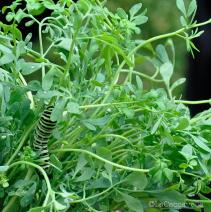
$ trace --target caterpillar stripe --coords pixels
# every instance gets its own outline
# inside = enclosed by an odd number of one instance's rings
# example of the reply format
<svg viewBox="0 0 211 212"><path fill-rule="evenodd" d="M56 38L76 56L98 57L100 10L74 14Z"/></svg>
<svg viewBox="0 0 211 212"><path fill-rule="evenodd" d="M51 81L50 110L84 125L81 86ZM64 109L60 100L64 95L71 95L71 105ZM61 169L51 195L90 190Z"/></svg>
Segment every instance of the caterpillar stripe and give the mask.
<svg viewBox="0 0 211 212"><path fill-rule="evenodd" d="M41 163L40 165L45 169L47 169L49 166L49 161L48 142L50 137L54 128L55 128L56 124L56 122L51 121L50 118L52 111L54 107L52 106L48 106L43 112L41 116L35 129L34 136L33 147L39 156Z"/></svg>

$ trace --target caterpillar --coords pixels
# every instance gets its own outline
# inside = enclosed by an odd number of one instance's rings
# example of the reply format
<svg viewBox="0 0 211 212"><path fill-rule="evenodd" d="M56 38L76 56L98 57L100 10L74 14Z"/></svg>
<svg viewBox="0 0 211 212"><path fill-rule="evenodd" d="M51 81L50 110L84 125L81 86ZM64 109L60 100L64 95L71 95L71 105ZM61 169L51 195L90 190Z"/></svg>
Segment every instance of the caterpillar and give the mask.
<svg viewBox="0 0 211 212"><path fill-rule="evenodd" d="M48 169L50 165L49 164L49 159L48 142L54 128L55 128L56 124L56 122L51 121L50 118L54 106L47 106L45 110L43 112L41 116L35 129L34 136L33 147L35 151L39 155L40 163L41 161L40 166L45 169Z"/></svg>

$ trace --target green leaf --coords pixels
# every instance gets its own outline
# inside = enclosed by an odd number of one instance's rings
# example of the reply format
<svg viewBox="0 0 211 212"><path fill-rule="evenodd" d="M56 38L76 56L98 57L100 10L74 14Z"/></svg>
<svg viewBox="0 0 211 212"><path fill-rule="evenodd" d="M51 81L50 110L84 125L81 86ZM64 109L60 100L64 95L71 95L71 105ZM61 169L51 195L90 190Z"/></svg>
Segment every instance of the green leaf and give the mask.
<svg viewBox="0 0 211 212"><path fill-rule="evenodd" d="M55 90L51 91L44 91L38 90L37 95L38 98L43 99L49 99L56 96L57 97L61 96L62 95L59 91Z"/></svg>
<svg viewBox="0 0 211 212"><path fill-rule="evenodd" d="M148 21L148 17L141 15L137 16L136 16L133 21L133 23L135 23L137 25L141 25L147 22Z"/></svg>
<svg viewBox="0 0 211 212"><path fill-rule="evenodd" d="M123 57L129 66L130 66L134 65L132 64L130 59L127 56L124 51L120 46L117 39L113 36L107 33L103 33L100 37L101 38L94 38L97 40L102 42L103 43L104 43L110 47L111 47Z"/></svg>
<svg viewBox="0 0 211 212"><path fill-rule="evenodd" d="M91 178L94 174L94 170L92 168L88 167L84 167L82 170L82 172L81 176L80 176L74 180L76 181L74 182L80 182L90 180Z"/></svg>
<svg viewBox="0 0 211 212"><path fill-rule="evenodd" d="M75 177L79 171L81 171L87 163L87 161L84 156L85 155L80 155L77 163L73 177L74 179Z"/></svg>
<svg viewBox="0 0 211 212"><path fill-rule="evenodd" d="M90 120L82 120L81 123L88 129L92 131L96 131L96 127L92 124L88 121Z"/></svg>
<svg viewBox="0 0 211 212"><path fill-rule="evenodd" d="M50 207L51 206L46 206L44 207L38 207L29 209L29 211L27 212L42 212L49 209Z"/></svg>
<svg viewBox="0 0 211 212"><path fill-rule="evenodd" d="M88 119L87 121L93 125L101 127L105 125L108 121L109 120L109 116L106 115L106 116L100 118L92 119Z"/></svg>
<svg viewBox="0 0 211 212"><path fill-rule="evenodd" d="M80 111L79 104L74 102L69 102L67 105L67 109L70 114L80 114Z"/></svg>
<svg viewBox="0 0 211 212"><path fill-rule="evenodd" d="M0 44L0 51L4 53L5 54L11 54L12 52L12 50L4 45Z"/></svg>
<svg viewBox="0 0 211 212"><path fill-rule="evenodd" d="M5 166L7 165L3 166L0 166L0 172L6 172L9 168L9 166Z"/></svg>
<svg viewBox="0 0 211 212"><path fill-rule="evenodd" d="M166 167L163 171L165 175L169 182L172 182L173 178L173 171L167 168Z"/></svg>
<svg viewBox="0 0 211 212"><path fill-rule="evenodd" d="M187 128L190 124L190 122L188 118L185 117L178 120L178 125L176 126L176 130L183 130Z"/></svg>
<svg viewBox="0 0 211 212"><path fill-rule="evenodd" d="M111 161L112 159L112 153L108 148L102 147L98 147L100 148L96 148L98 149L96 150L98 155L106 159Z"/></svg>
<svg viewBox="0 0 211 212"><path fill-rule="evenodd" d="M19 71L20 69L23 75L28 75L33 73L39 70L40 68L41 70L42 65L41 63L27 62L23 59L19 59L21 60L18 60L18 65Z"/></svg>
<svg viewBox="0 0 211 212"><path fill-rule="evenodd" d="M59 169L61 170L62 168L62 164L59 160L55 154L51 154L50 157L50 159L51 163Z"/></svg>
<svg viewBox="0 0 211 212"><path fill-rule="evenodd" d="M188 144L184 146L181 151L179 151L187 160L188 161L194 157L192 157L193 151L193 147L189 144Z"/></svg>
<svg viewBox="0 0 211 212"><path fill-rule="evenodd" d="M165 46L160 44L160 46L159 44L156 48L157 57L164 63L169 62L169 59Z"/></svg>
<svg viewBox="0 0 211 212"><path fill-rule="evenodd" d="M6 16L6 20L9 22L11 22L15 16L15 14L11 12L9 12Z"/></svg>
<svg viewBox="0 0 211 212"><path fill-rule="evenodd" d="M143 206L140 200L129 195L124 193L121 193L121 194L129 209L136 212L144 212Z"/></svg>
<svg viewBox="0 0 211 212"><path fill-rule="evenodd" d="M184 0L177 0L177 6L180 11L186 16L188 16L186 14L186 10L184 2Z"/></svg>
<svg viewBox="0 0 211 212"><path fill-rule="evenodd" d="M52 10L58 9L58 6L54 4L55 3L51 0L43 0L43 4L47 9Z"/></svg>
<svg viewBox="0 0 211 212"><path fill-rule="evenodd" d="M96 77L96 81L100 83L106 82L105 81L105 75L101 73L98 73Z"/></svg>
<svg viewBox="0 0 211 212"><path fill-rule="evenodd" d="M133 186L135 188L133 189L141 190L145 189L148 184L148 181L146 175L143 173L134 173L136 172L132 173L125 178L125 182L128 184Z"/></svg>
<svg viewBox="0 0 211 212"><path fill-rule="evenodd" d="M133 5L131 9L129 11L131 20L139 11L139 9L140 11L142 7L142 3L138 3L138 4Z"/></svg>
<svg viewBox="0 0 211 212"><path fill-rule="evenodd" d="M186 25L187 27L187 22L185 18L183 17L185 16L181 16L180 19L180 21L181 25L185 27Z"/></svg>
<svg viewBox="0 0 211 212"><path fill-rule="evenodd" d="M31 21L27 21L25 24L26 27L28 27L32 26L35 22L35 20L29 20Z"/></svg>
<svg viewBox="0 0 211 212"><path fill-rule="evenodd" d="M25 54L26 52L26 48L25 50L26 44L24 41L21 41L17 43L16 50L16 57L19 58L20 56Z"/></svg>
<svg viewBox="0 0 211 212"><path fill-rule="evenodd" d="M40 82L36 80L33 80L29 82L27 86L27 90L28 89L32 91L36 91L41 90L41 83Z"/></svg>
<svg viewBox="0 0 211 212"><path fill-rule="evenodd" d="M172 77L173 71L173 67L172 63L168 62L164 63L160 68L160 73L166 85L169 86L171 77Z"/></svg>
<svg viewBox="0 0 211 212"><path fill-rule="evenodd" d="M192 0L190 4L189 5L188 11L187 14L188 17L191 17L194 12L195 12L197 8L197 4L196 0Z"/></svg>
<svg viewBox="0 0 211 212"><path fill-rule="evenodd" d="M136 76L136 82L140 93L141 92L142 94L143 90L143 83L140 77L138 76Z"/></svg>
<svg viewBox="0 0 211 212"><path fill-rule="evenodd" d="M16 14L15 17L15 19L19 24L23 18L27 17L27 14L21 9L19 9Z"/></svg>
<svg viewBox="0 0 211 212"><path fill-rule="evenodd" d="M134 117L135 113L133 109L125 108L123 108L122 111L126 116L127 118L132 119Z"/></svg>
<svg viewBox="0 0 211 212"><path fill-rule="evenodd" d="M211 153L211 149L205 144L204 140L199 137L193 136L192 134L191 138L192 137L197 146L198 146L205 151Z"/></svg>
<svg viewBox="0 0 211 212"><path fill-rule="evenodd" d="M47 73L44 77L42 81L42 86L43 90L47 90L46 91L51 89L52 85L53 85L54 73L50 71L48 72Z"/></svg>
<svg viewBox="0 0 211 212"><path fill-rule="evenodd" d="M108 159L106 160L112 161L112 153L110 149L103 147L99 147L99 149L98 147L96 151L97 155L98 155L103 158ZM104 166L107 172L108 173L104 172L103 175L105 178L109 179L109 180L112 184L112 169L113 169L112 165L105 163Z"/></svg>
<svg viewBox="0 0 211 212"><path fill-rule="evenodd" d="M43 5L38 1L36 0L27 0L27 4L26 7L29 13L32 15L36 16L41 14L45 9Z"/></svg>
<svg viewBox="0 0 211 212"><path fill-rule="evenodd" d="M8 64L14 61L15 57L13 54L7 54L3 55L0 59L0 66L7 64Z"/></svg>
<svg viewBox="0 0 211 212"><path fill-rule="evenodd" d="M70 48L72 40L69 38L61 38L60 41L56 46L60 48L64 49L68 51L70 50Z"/></svg>
<svg viewBox="0 0 211 212"><path fill-rule="evenodd" d="M64 210L68 207L67 206L62 204L55 200L54 199L54 203L53 201L55 209L60 210L58 211L63 210Z"/></svg>
<svg viewBox="0 0 211 212"><path fill-rule="evenodd" d="M127 19L128 17L127 13L121 8L117 8L117 13L120 18Z"/></svg>
<svg viewBox="0 0 211 212"><path fill-rule="evenodd" d="M175 51L175 47L172 39L168 39L166 43L166 49L169 49L171 51L169 52L170 56L172 56L171 60L174 65L175 63L175 53L176 55Z"/></svg>
<svg viewBox="0 0 211 212"><path fill-rule="evenodd" d="M7 64L8 64L14 61L15 57L12 52L12 50L4 45L0 44L0 52L4 53L3 54L0 58L0 66Z"/></svg>
<svg viewBox="0 0 211 212"><path fill-rule="evenodd" d="M62 120L63 114L64 109L66 104L66 100L64 99L59 99L56 103L56 104L52 112L51 116L51 120L54 121L58 121Z"/></svg>
<svg viewBox="0 0 211 212"><path fill-rule="evenodd" d="M29 188L25 193L23 197L22 197L20 201L20 205L23 207L27 207L33 200L33 197L36 191L36 183L35 183L30 187Z"/></svg>
<svg viewBox="0 0 211 212"><path fill-rule="evenodd" d="M162 115L156 122L152 128L151 130L151 134L155 134L159 127L162 121L163 117Z"/></svg>
<svg viewBox="0 0 211 212"><path fill-rule="evenodd" d="M186 80L185 78L181 78L179 79L173 83L171 87L171 91L172 91L179 86L183 84Z"/></svg>
<svg viewBox="0 0 211 212"><path fill-rule="evenodd" d="M62 75L61 74L59 70L57 68L53 67L45 74L45 75L42 81L42 86L43 90L50 90L53 84L54 79L57 75L58 77Z"/></svg>

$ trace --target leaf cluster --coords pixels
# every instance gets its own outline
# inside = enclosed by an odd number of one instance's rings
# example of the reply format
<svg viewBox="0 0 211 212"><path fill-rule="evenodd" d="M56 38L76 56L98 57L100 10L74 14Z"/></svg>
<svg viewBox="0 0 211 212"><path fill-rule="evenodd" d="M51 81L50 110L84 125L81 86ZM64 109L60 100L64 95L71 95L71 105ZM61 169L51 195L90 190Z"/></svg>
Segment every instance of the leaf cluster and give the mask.
<svg viewBox="0 0 211 212"><path fill-rule="evenodd" d="M175 60L174 37L182 37L193 49L192 39L200 35L196 28L211 22L196 23L192 20L196 10L196 2L192 0L187 10L183 1L177 1L177 5L183 15L181 19L182 28L174 32L142 40L134 39L135 34L141 33L140 26L147 22L146 12L140 3L135 5L127 12L119 8L114 14L108 10L105 3L97 0L81 0L75 3L70 0L61 0L56 3L50 0L17 0L3 10L9 24L0 23L0 153L0 206L3 212L14 210L35 212L48 211L136 211L140 212L150 209L150 201L179 203L177 210L191 201L192 208L196 210L200 208L195 199L204 204L205 209L211 201L205 196L211 191L209 187L211 171L211 137L210 133L211 125L210 109L192 118L186 104L210 103L210 100L192 102L174 99L174 90L185 82L184 78L172 83ZM57 121L57 126L48 144L50 155L50 170L44 170L40 165L39 157L33 149L33 132L46 104L53 104L54 108L51 117L51 121ZM39 49L35 48L31 33L24 37L18 27L23 21L26 27L38 25ZM144 61L148 61L153 67L153 75L144 74L137 67ZM40 21L38 16L48 9L52 14ZM153 89L145 89L145 80L151 81ZM154 45L162 39L166 39L165 44ZM195 31L190 35L191 30Z"/></svg>

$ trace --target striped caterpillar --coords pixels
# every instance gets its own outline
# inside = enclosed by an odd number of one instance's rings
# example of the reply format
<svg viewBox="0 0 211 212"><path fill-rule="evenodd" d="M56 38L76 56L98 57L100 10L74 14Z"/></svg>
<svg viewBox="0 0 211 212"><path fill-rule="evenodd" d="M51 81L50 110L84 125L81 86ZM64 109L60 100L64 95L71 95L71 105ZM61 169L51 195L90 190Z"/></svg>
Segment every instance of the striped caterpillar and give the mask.
<svg viewBox="0 0 211 212"><path fill-rule="evenodd" d="M52 111L54 107L52 106L47 106L47 107L43 112L39 120L34 133L34 139L33 144L34 150L38 153L40 161L41 161L40 165L45 169L48 169L50 165L49 166L49 161L48 142L50 137L54 128L55 128L56 124L56 122L51 121L50 118Z"/></svg>

